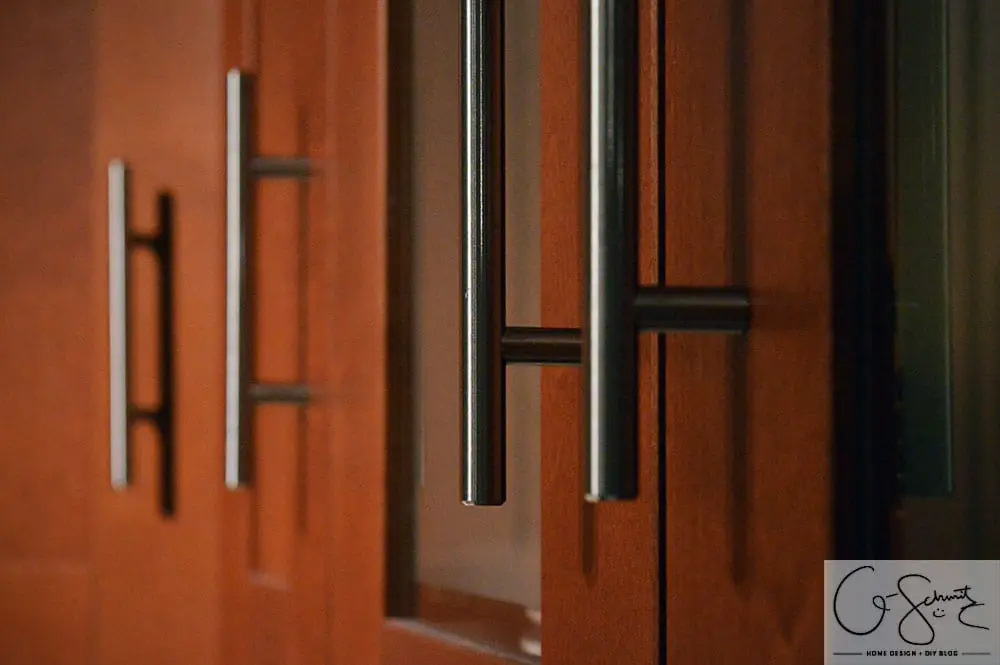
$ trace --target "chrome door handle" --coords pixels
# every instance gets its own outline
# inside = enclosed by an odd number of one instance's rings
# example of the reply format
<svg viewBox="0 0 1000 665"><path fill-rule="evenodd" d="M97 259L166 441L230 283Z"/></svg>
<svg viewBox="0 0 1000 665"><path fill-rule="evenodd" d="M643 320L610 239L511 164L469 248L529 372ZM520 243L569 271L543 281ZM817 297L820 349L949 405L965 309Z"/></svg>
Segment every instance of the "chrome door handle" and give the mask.
<svg viewBox="0 0 1000 665"><path fill-rule="evenodd" d="M155 235L139 235L130 230L130 171L124 160L114 159L108 165L109 329L109 413L110 481L114 490L123 490L131 484L131 427L138 422L145 421L158 431L161 454L161 510L168 515L173 514L175 505L173 479L174 449L173 294L172 288L173 256L172 240L173 234L172 199L163 193L158 199L159 229ZM160 403L156 409L141 409L130 401L130 369L129 308L130 286L129 254L132 249L151 250L158 260L161 274L160 285L160 313L162 328L160 349L161 387Z"/></svg>
<svg viewBox="0 0 1000 665"><path fill-rule="evenodd" d="M129 175L127 166L122 160L113 160L108 167L109 281L109 292L110 462L111 485L116 489L122 489L128 486L130 480L129 363L128 314L129 284L128 249L128 225Z"/></svg>
<svg viewBox="0 0 1000 665"><path fill-rule="evenodd" d="M462 314L463 336L462 361L463 435L461 483L464 503L477 505L499 505L505 501L505 373L501 350L501 333L505 319L504 223L504 98L503 94L504 2L495 0L462 0L462 168L464 179L462 194L463 233L463 275L464 297Z"/></svg>
<svg viewBox="0 0 1000 665"><path fill-rule="evenodd" d="M250 75L235 69L228 72L226 82L226 329L225 470L225 486L234 490L247 485L251 481L250 426L250 407L255 403L306 404L310 398L310 387L300 384L255 384L252 379L251 352L252 288L247 267L252 254L253 184L256 179L285 178L306 180L315 172L314 165L307 156L276 157L256 155L254 148L254 78Z"/></svg>
<svg viewBox="0 0 1000 665"><path fill-rule="evenodd" d="M499 505L505 502L504 364L584 364L587 387L586 446L587 454L586 499L591 502L634 499L638 493L636 336L640 331L742 334L750 328L750 300L745 288L637 286L635 235L639 191L637 172L638 110L637 3L633 0L590 0L589 221L586 250L587 272L584 330L506 327L504 301L503 2L491 0L463 0L462 16L463 330L462 376L463 404L462 451L462 502L468 505Z"/></svg>

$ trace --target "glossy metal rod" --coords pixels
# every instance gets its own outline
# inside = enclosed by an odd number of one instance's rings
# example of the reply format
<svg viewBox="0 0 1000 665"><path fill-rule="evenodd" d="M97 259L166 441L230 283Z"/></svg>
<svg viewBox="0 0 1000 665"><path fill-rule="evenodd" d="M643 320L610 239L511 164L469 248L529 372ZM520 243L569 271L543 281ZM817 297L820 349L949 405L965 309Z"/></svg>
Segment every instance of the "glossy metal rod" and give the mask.
<svg viewBox="0 0 1000 665"><path fill-rule="evenodd" d="M249 480L249 471L247 391L249 380L248 327L250 320L248 309L249 287L246 263L248 254L249 223L252 218L249 164L251 155L252 79L237 70L228 72L226 83L226 289L226 343L225 366L226 391L225 408L225 486L230 489L242 488Z"/></svg>
<svg viewBox="0 0 1000 665"><path fill-rule="evenodd" d="M128 251L128 228L129 172L126 163L117 159L110 162L108 168L109 326L110 424L110 481L113 488L120 490L128 486L130 478L129 451L130 447L129 406L129 359L128 318L129 280Z"/></svg>
<svg viewBox="0 0 1000 665"><path fill-rule="evenodd" d="M501 349L501 337L504 325L504 122L504 2L500 0L462 0L462 174L463 255L462 368L462 501L467 505L502 505L505 500L505 372Z"/></svg>
<svg viewBox="0 0 1000 665"><path fill-rule="evenodd" d="M294 156L290 157L273 157L257 156L250 159L250 171L255 177L266 178L284 178L307 179L312 175L314 168L312 161L307 157Z"/></svg>
<svg viewBox="0 0 1000 665"><path fill-rule="evenodd" d="M520 327L509 327L504 332L502 340L502 351L504 360L507 364L578 365L581 360L581 338L579 329L567 329Z"/></svg>
<svg viewBox="0 0 1000 665"><path fill-rule="evenodd" d="M741 334L748 332L750 322L750 301L747 289L704 287L670 287L664 288L644 287L639 289L635 299L635 316L639 330L662 332L689 332Z"/></svg>
<svg viewBox="0 0 1000 665"><path fill-rule="evenodd" d="M254 383L249 386L248 393L248 398L255 403L260 404L264 403L273 404L291 404L296 405L307 404L311 399L311 390L309 386L301 384L266 384Z"/></svg>
<svg viewBox="0 0 1000 665"><path fill-rule="evenodd" d="M638 210L637 147L637 3L632 0L590 0L589 202L587 310L585 315L584 338L588 408L586 428L587 465L585 494L588 502L635 499L638 492L638 447L636 437L637 402L636 367L636 333L633 304L636 279L636 221Z"/></svg>

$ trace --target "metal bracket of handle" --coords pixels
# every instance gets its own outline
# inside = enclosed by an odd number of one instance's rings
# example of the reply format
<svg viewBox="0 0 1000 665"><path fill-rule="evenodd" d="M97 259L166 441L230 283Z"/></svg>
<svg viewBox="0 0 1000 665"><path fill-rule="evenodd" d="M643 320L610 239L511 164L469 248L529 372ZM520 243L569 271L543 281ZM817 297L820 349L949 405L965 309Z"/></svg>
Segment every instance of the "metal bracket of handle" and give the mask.
<svg viewBox="0 0 1000 665"><path fill-rule="evenodd" d="M505 318L504 221L504 2L496 0L463 0L462 12L463 332L462 367L462 501L467 505L502 505L506 499L505 442L505 369L506 364L584 365L587 389L586 448L587 452L586 499L591 502L634 499L638 494L636 335L641 332L745 334L750 327L750 299L745 288L637 286L635 234L639 195L637 166L638 118L637 3L633 0L590 0L589 223L586 254L587 280L583 330L507 326Z"/></svg>
<svg viewBox="0 0 1000 665"><path fill-rule="evenodd" d="M159 228L156 234L147 235L134 233L130 228L130 170L124 161L115 158L108 165L108 209L109 271L110 481L114 490L123 490L131 484L131 428L142 421L157 429L161 450L161 511L168 516L174 513L174 443L173 280L173 227L172 198L164 193L158 197ZM140 408L130 401L130 360L129 317L130 278L129 255L132 249L146 249L157 258L161 273L159 299L162 333L160 337L161 391L159 405L153 409Z"/></svg>
<svg viewBox="0 0 1000 665"><path fill-rule="evenodd" d="M315 163L305 156L264 156L256 154L254 143L254 78L250 75L235 69L228 72L226 82L226 321L225 480L226 488L234 490L246 486L251 480L250 429L250 406L261 403L300 405L308 404L311 397L310 387L302 384L262 384L252 381L251 344L251 285L247 262L252 253L251 246L254 199L253 184L258 179L287 179L306 180L316 173Z"/></svg>

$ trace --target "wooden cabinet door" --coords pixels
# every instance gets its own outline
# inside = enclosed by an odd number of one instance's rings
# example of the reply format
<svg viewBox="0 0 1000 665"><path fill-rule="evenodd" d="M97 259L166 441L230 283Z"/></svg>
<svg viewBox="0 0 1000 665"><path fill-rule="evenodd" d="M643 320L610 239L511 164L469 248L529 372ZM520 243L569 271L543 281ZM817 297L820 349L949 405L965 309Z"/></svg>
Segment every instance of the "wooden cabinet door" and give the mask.
<svg viewBox="0 0 1000 665"><path fill-rule="evenodd" d="M352 101L331 112L332 145L339 158L334 196L334 308L343 323L333 331L338 370L334 385L331 497L332 607L331 648L335 662L470 664L539 662L552 663L652 663L660 656L660 542L660 352L654 336L641 338L638 364L640 488L638 500L593 505L584 500L582 379L579 367L519 367L507 369L508 499L503 507L463 507L460 488L461 174L459 80L461 2L423 0L363 8L363 3L337 2L331 41L332 96L350 89ZM580 326L584 203L582 186L585 115L580 2L506 2L507 132L507 318L510 325L574 327ZM658 14L654 4L642 6L639 43L642 94L641 133L640 278L649 285L658 281L660 235L657 141Z"/></svg>
<svg viewBox="0 0 1000 665"><path fill-rule="evenodd" d="M678 336L666 340L665 611L665 651L670 664L742 662L795 663L822 662L823 560L834 557L833 528L834 451L833 440L832 206L831 35L828 3L666 1L663 24L664 85L661 91L666 274L668 284L747 284L752 300L752 327L745 337L733 340Z"/></svg>
<svg viewBox="0 0 1000 665"><path fill-rule="evenodd" d="M12 103L3 105L3 195L0 200L5 258L0 273L4 311L12 314L0 329L8 350L0 364L7 388L2 407L8 433L0 442L5 508L0 513L0 650L6 663L115 663L320 662L322 655L325 593L320 536L325 512L315 494L322 485L322 369L323 263L322 166L307 187L285 181L260 187L259 254L250 266L258 273L257 366L264 381L302 380L318 386L315 409L265 408L258 415L258 482L251 492L224 495L222 455L225 336L225 66L242 66L260 76L260 147L278 153L324 154L323 3L122 2L81 0L68 3L8 3L2 8L1 84ZM113 489L109 475L110 383L109 285L109 164L113 159L128 163L129 179L128 399L134 412L153 411L172 401L169 438L149 421L131 423L129 485ZM144 241L171 227L169 266ZM169 349L170 367L160 365L162 348Z"/></svg>
<svg viewBox="0 0 1000 665"><path fill-rule="evenodd" d="M224 663L252 665L323 663L327 596L324 551L327 508L323 492L327 482L327 403L331 397L326 361L330 326L328 302L328 223L324 195L330 177L326 130L325 6L321 0L228 2L226 64L253 77L251 145L256 156L303 156L312 161L312 173L303 179L254 178L249 184L254 202L244 266L250 280L248 336L251 382L257 385L300 385L311 393L306 403L251 401L245 404L252 425L248 453L252 471L244 487L226 490L220 533L222 540Z"/></svg>
<svg viewBox="0 0 1000 665"><path fill-rule="evenodd" d="M334 308L345 322L333 332L338 371L334 380L331 497L332 652L338 662L455 663L535 662L517 637L525 635L519 590L536 579L541 610L542 663L628 663L803 662L822 653L822 560L833 555L833 352L831 264L831 22L827 3L639 2L639 283L750 288L752 327L745 337L640 335L638 356L640 489L638 501L594 505L584 502L581 473L581 388L578 368L542 368L535 397L507 416L511 467L537 454L536 506L521 503L511 525L500 517L469 517L459 505L459 450L456 378L460 361L457 340L459 211L458 8L451 2L401 2L370 6L335 1L337 49L331 49L331 92L351 89L353 102L331 114L331 144L341 158L330 210L365 222L334 224ZM508 254L526 251L524 220L537 213L538 254L508 271L508 300L536 296L538 322L547 326L579 326L585 155L584 21L578 1L539 2L535 24L519 13L529 3L507 3L507 92L525 104L522 75L537 76L537 116L508 104L507 159L537 140L537 161L508 170ZM524 575L518 548L536 534L515 528L538 508L539 576ZM444 584L428 584L426 541L438 538L452 554ZM436 513L424 505L434 482L452 485ZM531 174L537 174L537 209L532 201ZM523 49L535 29L537 51ZM534 428L538 448L525 447ZM511 478L521 492L533 485Z"/></svg>
<svg viewBox="0 0 1000 665"><path fill-rule="evenodd" d="M0 659L12 665L39 663L68 665L85 662L95 601L91 548L94 501L107 472L96 478L91 472L92 444L103 420L94 403L99 361L95 353L105 327L96 306L106 270L93 263L91 249L95 231L91 223L91 202L97 198L90 174L94 69L94 2L41 3L17 0L0 7L0 145L0 292L0 348L0 421L0 608Z"/></svg>
<svg viewBox="0 0 1000 665"><path fill-rule="evenodd" d="M5 434L2 438L3 515L0 519L1 651L9 663L218 663L217 523L219 462L212 444L221 414L207 397L219 387L213 359L222 349L212 334L218 282L212 279L221 234L212 238L221 210L221 135L218 131L221 10L215 3L6 2L0 18L3 109L2 284L5 321L2 326ZM158 295L165 276L148 250L131 252L132 284L128 321L132 387L128 398L140 409L157 409L167 379L158 363L168 312L176 323L168 343L173 355L174 447L168 452L153 427L132 426L130 486L114 490L109 473L109 288L108 162L116 157L132 166L131 229L136 235L155 234L169 211L174 231L171 311L162 311ZM171 500L164 511L165 488Z"/></svg>
<svg viewBox="0 0 1000 665"><path fill-rule="evenodd" d="M224 13L221 3L197 0L136 3L125 0L100 0L96 5L91 227L89 248L96 292L87 303L93 312L85 329L92 342L85 352L95 359L90 384L83 394L94 417L82 434L91 452L86 471L95 491L88 536L94 559L93 661L105 665L121 663L219 663L220 647L219 535L222 467L219 453L222 381L223 197L223 101L221 42ZM133 423L130 449L132 478L129 486L116 491L109 483L109 414L108 163L115 158L126 161L131 169L130 230L137 235L153 235L162 229L168 213L173 230L171 281L173 312L164 312L157 295L165 274L152 252L136 246L130 251L130 400L138 409L157 409L166 377L159 361L162 335L172 335L174 402L172 450L149 423ZM173 513L163 513L164 484L173 495Z"/></svg>

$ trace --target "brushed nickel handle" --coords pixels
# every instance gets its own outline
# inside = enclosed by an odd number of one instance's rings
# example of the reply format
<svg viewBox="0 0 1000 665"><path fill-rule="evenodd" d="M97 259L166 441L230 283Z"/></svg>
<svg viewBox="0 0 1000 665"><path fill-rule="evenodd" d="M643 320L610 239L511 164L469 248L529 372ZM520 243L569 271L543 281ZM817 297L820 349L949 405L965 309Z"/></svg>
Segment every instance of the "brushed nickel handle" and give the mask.
<svg viewBox="0 0 1000 665"><path fill-rule="evenodd" d="M588 463L586 487L587 500L634 497L637 493L636 396L637 388L635 379L636 341L632 301L636 280L636 219L638 214L637 143L637 89L632 52L637 48L636 31L637 10L635 1L592 0L590 5L589 228L587 239L587 277L584 340L585 377L588 413L586 428Z"/></svg>
<svg viewBox="0 0 1000 665"><path fill-rule="evenodd" d="M750 326L750 302L747 290L740 287L638 287L635 240L639 207L638 164L638 4L633 0L590 0L589 144L589 204L586 240L586 295L582 330L508 327L505 320L504 203L503 1L464 0L462 13L463 333L462 372L463 421L462 432L462 502L468 505L501 505L505 499L505 364L584 364L587 390L585 498L591 502L634 499L638 494L636 336L640 331L743 334Z"/></svg>
<svg viewBox="0 0 1000 665"><path fill-rule="evenodd" d="M633 0L590 0L589 169L586 300L583 335L587 409L585 429L587 457L585 498L591 502L634 499L638 496L637 385L637 333L641 331L741 334L749 330L750 300L745 288L704 288L638 287L636 231L639 209L638 144L638 4Z"/></svg>
<svg viewBox="0 0 1000 665"><path fill-rule="evenodd" d="M501 349L501 338L504 325L504 134L504 2L497 0L462 0L462 144L463 281L464 295L462 315L463 335L462 363L463 407L462 438L462 501L470 505L502 505L505 500L505 375Z"/></svg>
<svg viewBox="0 0 1000 665"><path fill-rule="evenodd" d="M110 474L111 484L117 491L129 486L130 476L129 367L128 302L129 297L128 230L129 171L124 161L117 159L108 164L108 178L109 316Z"/></svg>
<svg viewBox="0 0 1000 665"><path fill-rule="evenodd" d="M251 244L254 202L253 185L256 179L290 178L304 181L315 173L315 166L307 156L263 156L255 154L253 145L254 99L254 78L236 68L226 74L226 265L225 452L224 479L227 489L235 490L246 486L251 482L250 407L256 403L278 403L298 405L308 403L311 393L309 387L301 384L279 385L254 383L252 379L251 354L252 288L249 277L248 265L252 252Z"/></svg>
<svg viewBox="0 0 1000 665"><path fill-rule="evenodd" d="M137 422L147 422L158 431L161 456L161 508L164 514L173 515L175 506L174 487L174 441L173 282L172 246L173 230L172 197L162 192L158 198L159 230L153 235L135 234L130 227L130 171L126 161L115 159L108 164L108 196L109 380L109 417L110 481L113 488L119 491L126 489L131 482L131 429ZM159 405L152 409L142 409L132 403L130 397L130 364L131 348L129 336L130 306L130 251L137 248L149 250L157 257L161 274L159 298L162 333L160 338L161 392Z"/></svg>

